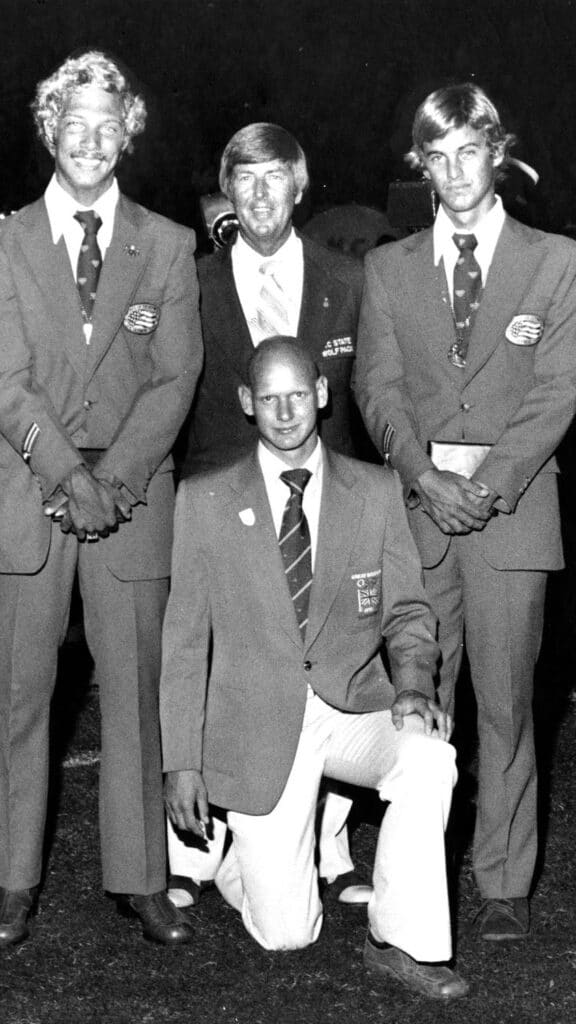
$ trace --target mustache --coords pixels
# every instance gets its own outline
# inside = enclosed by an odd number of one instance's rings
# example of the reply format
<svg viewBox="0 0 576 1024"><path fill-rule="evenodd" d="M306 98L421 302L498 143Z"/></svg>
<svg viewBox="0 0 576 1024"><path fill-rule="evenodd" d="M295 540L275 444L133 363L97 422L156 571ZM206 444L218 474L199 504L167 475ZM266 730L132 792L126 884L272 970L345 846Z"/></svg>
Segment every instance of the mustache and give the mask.
<svg viewBox="0 0 576 1024"><path fill-rule="evenodd" d="M100 151L93 151L77 150L71 153L71 158L92 159L97 159L101 160L104 159L104 154Z"/></svg>

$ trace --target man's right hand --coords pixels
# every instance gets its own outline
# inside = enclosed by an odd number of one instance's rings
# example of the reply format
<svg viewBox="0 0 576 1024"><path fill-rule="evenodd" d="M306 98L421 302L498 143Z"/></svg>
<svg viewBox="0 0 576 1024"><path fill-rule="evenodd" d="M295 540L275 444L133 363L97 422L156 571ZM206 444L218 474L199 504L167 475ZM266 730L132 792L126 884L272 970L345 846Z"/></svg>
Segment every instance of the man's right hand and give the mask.
<svg viewBox="0 0 576 1024"><path fill-rule="evenodd" d="M50 516L61 513L63 506L59 496L63 492L68 498L63 515L59 521L64 532L74 532L81 541L91 534L106 537L117 524L117 515L115 503L106 486L95 479L85 465L78 464L61 482L60 487L56 493L54 502L48 501L44 507L44 513Z"/></svg>
<svg viewBox="0 0 576 1024"><path fill-rule="evenodd" d="M434 468L427 471L421 475L413 486L423 509L445 534L466 534L473 530L482 530L492 515L491 507L485 502L491 491L485 486L454 472L438 470Z"/></svg>
<svg viewBox="0 0 576 1024"><path fill-rule="evenodd" d="M171 821L178 829L191 831L201 838L206 839L206 829L210 822L210 817L207 790L201 773L196 770L168 772L165 777L164 790L164 802Z"/></svg>

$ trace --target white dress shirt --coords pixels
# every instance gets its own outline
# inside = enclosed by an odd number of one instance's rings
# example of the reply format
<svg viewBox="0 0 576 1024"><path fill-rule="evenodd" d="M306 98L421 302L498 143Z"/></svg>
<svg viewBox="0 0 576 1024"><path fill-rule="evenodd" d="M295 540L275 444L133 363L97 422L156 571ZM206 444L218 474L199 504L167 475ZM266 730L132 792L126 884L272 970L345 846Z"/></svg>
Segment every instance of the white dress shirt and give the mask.
<svg viewBox="0 0 576 1024"><path fill-rule="evenodd" d="M263 279L261 269L263 265L273 262L275 280L288 298L287 309L289 321L286 333L290 336L297 336L303 289L304 269L303 248L301 240L293 229L286 241L272 257L263 256L246 243L240 233L231 249L233 276L242 309L255 347L262 339L255 326Z"/></svg>
<svg viewBox="0 0 576 1024"><path fill-rule="evenodd" d="M93 210L103 221L98 233L97 239L103 261L112 237L115 212L119 196L119 188L115 178L110 187L95 203L88 207L81 205L59 184L54 174L46 189L44 196L53 242L56 246L63 236L67 248L73 275L76 282L78 258L84 238L84 229L74 216L77 211ZM87 345L89 344L93 325L86 323L83 327Z"/></svg>
<svg viewBox="0 0 576 1024"><path fill-rule="evenodd" d="M456 262L460 254L452 236L456 233L471 233L475 235L478 244L473 252L481 271L482 286L485 287L489 270L505 219L505 213L500 196L496 196L494 205L481 221L475 226L472 232L459 231L455 226L440 204L433 227L434 262L436 266L443 261L451 303L453 303L453 279Z"/></svg>
<svg viewBox="0 0 576 1024"><path fill-rule="evenodd" d="M260 440L258 444L257 455L263 475L276 533L279 537L285 507L291 492L289 487L280 477L281 473L291 468L281 459L264 446ZM312 475L304 491L303 500L303 510L309 525L311 544L312 569L314 569L317 544L323 472L323 451L321 442L318 440L316 447L306 462L300 468L308 469Z"/></svg>

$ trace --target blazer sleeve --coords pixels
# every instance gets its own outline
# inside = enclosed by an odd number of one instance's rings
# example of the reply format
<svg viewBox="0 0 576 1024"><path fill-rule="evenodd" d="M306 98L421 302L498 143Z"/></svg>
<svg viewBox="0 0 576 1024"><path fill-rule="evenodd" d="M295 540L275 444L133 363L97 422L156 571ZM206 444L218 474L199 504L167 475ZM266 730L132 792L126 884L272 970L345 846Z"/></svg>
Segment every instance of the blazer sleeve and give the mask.
<svg viewBox="0 0 576 1024"><path fill-rule="evenodd" d="M176 500L171 590L164 621L162 647L162 664L160 688L160 712L164 771L202 769L202 744L209 665L209 650L211 623L209 589L210 569L199 539L202 534L202 514L195 508L192 495L194 480L184 480L179 487Z"/></svg>
<svg viewBox="0 0 576 1024"><path fill-rule="evenodd" d="M385 511L385 527L382 574L383 603L381 627L387 649L391 680L397 695L403 691L415 689L434 699L434 676L440 651L435 639L437 622L424 589L421 563L408 523L398 474L389 470L384 470L387 486L388 502ZM382 516L382 500L377 506Z"/></svg>
<svg viewBox="0 0 576 1024"><path fill-rule="evenodd" d="M183 232L179 229L173 247L172 261L167 274L160 321L151 343L152 368L148 381L141 387L106 453L98 464L97 471L117 477L140 500L144 501L148 482L172 448L181 425L191 405L202 364L203 350L199 310L199 291L194 257L195 237L193 232L187 231L182 242Z"/></svg>
<svg viewBox="0 0 576 1024"><path fill-rule="evenodd" d="M0 432L19 455L30 457L30 467L36 475L45 497L52 493L60 481L81 459L47 394L34 380L33 357L24 337L16 293L6 253L0 249Z"/></svg>
<svg viewBox="0 0 576 1024"><path fill-rule="evenodd" d="M405 384L403 357L396 335L387 295L386 253L385 249L366 255L364 289L360 313L354 385L356 400L373 443L386 462L393 455L392 461L407 488L422 474L433 465L416 437L416 416Z"/></svg>
<svg viewBox="0 0 576 1024"><path fill-rule="evenodd" d="M549 236L550 247L548 277L552 281L550 302L546 313L542 338L535 347L533 382L512 414L503 431L475 474L475 478L504 498L512 512L535 475L554 453L570 424L576 410L576 246L568 240Z"/></svg>

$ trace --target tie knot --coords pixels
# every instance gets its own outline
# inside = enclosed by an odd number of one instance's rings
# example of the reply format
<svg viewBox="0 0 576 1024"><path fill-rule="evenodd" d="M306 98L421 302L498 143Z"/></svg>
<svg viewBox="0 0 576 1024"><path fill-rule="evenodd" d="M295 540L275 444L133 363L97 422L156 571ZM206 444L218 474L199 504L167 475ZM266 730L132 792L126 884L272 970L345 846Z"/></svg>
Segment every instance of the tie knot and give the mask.
<svg viewBox="0 0 576 1024"><path fill-rule="evenodd" d="M310 471L303 468L284 471L280 474L280 478L287 484L293 494L299 495L303 495L305 489L312 475Z"/></svg>
<svg viewBox="0 0 576 1024"><path fill-rule="evenodd" d="M82 225L86 236L91 237L91 236L95 237L102 224L101 218L96 214L94 210L87 210L85 211L78 211L74 214L74 218Z"/></svg>
<svg viewBox="0 0 576 1024"><path fill-rule="evenodd" d="M454 243L459 250L462 251L466 250L472 252L474 251L478 244L476 236L471 233L455 233L452 237Z"/></svg>
<svg viewBox="0 0 576 1024"><path fill-rule="evenodd" d="M272 275L278 268L280 264L279 260L272 259L268 259L260 264L259 268L259 272L264 276L268 275Z"/></svg>

